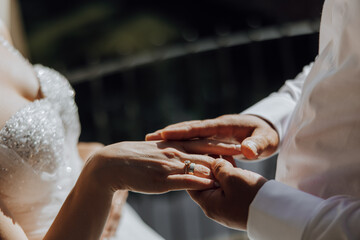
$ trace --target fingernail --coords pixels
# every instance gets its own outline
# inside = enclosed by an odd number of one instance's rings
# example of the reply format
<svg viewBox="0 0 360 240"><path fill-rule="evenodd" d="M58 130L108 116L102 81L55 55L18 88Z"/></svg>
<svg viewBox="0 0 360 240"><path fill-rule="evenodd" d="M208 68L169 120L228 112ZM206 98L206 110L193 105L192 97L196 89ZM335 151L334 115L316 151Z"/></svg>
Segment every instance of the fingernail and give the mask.
<svg viewBox="0 0 360 240"><path fill-rule="evenodd" d="M253 141L246 141L246 143L245 144L252 150L255 155L258 155L258 153L256 145Z"/></svg>
<svg viewBox="0 0 360 240"><path fill-rule="evenodd" d="M214 186L215 188L219 188L220 186L220 184L216 181L214 181Z"/></svg>
<svg viewBox="0 0 360 240"><path fill-rule="evenodd" d="M240 152L241 150L241 144L235 144L235 149L239 150Z"/></svg>

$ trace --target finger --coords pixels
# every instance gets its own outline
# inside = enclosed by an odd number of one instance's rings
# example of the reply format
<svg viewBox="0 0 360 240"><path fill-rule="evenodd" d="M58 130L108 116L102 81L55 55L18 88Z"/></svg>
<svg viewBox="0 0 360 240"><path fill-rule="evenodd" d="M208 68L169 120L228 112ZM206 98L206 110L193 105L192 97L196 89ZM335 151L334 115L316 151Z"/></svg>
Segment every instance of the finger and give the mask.
<svg viewBox="0 0 360 240"><path fill-rule="evenodd" d="M162 130L161 133L162 138L168 140L185 140L195 138L205 138L218 135L217 134L219 130L220 132L220 127L217 119L211 119L209 120L197 121L193 121L187 122L181 125L176 125L170 126Z"/></svg>
<svg viewBox="0 0 360 240"><path fill-rule="evenodd" d="M279 141L278 136L275 130L271 129L272 130L261 128L259 128L255 130L251 136L243 140L242 144L242 153L246 158L251 159L256 159L262 154L265 156L272 154L276 150Z"/></svg>
<svg viewBox="0 0 360 240"><path fill-rule="evenodd" d="M214 188L214 180L205 178L202 178L194 175L184 174L176 174L174 175L169 175L167 178L168 186L169 190L202 190L207 189Z"/></svg>
<svg viewBox="0 0 360 240"><path fill-rule="evenodd" d="M210 156L206 155L198 154L189 154L184 152L178 151L172 151L183 163L187 160L196 164L199 164L207 167L210 168L212 164L215 159Z"/></svg>
<svg viewBox="0 0 360 240"><path fill-rule="evenodd" d="M163 154L169 159L161 165L168 174L183 174L189 169L191 163L191 168L194 168L192 172L196 176L208 178L212 178L212 174L210 169L214 158L205 155L193 154L188 154L180 151L176 149L164 149ZM190 164L184 164L187 160Z"/></svg>
<svg viewBox="0 0 360 240"><path fill-rule="evenodd" d="M234 166L232 167L237 167L234 159L233 156L222 156L222 158L226 160L232 164Z"/></svg>
<svg viewBox="0 0 360 240"><path fill-rule="evenodd" d="M185 126L190 125L196 122L199 122L196 120L194 121L187 121L174 124L170 125L163 129L158 130L153 133L150 133L146 135L145 139L146 141L150 141L165 140L165 138L163 138L162 133L165 129L174 129L181 128Z"/></svg>
<svg viewBox="0 0 360 240"><path fill-rule="evenodd" d="M210 139L198 139L200 140L196 140L186 141L182 143L185 151L191 153L207 154L218 155L237 155L242 153L241 150L241 145L239 144L228 143L221 141Z"/></svg>
<svg viewBox="0 0 360 240"><path fill-rule="evenodd" d="M223 206L224 196L223 192L221 188L217 188L215 189L200 190L189 190L187 191L191 198L201 207L204 212L208 217L213 218L212 213L214 210L219 208L219 206Z"/></svg>
<svg viewBox="0 0 360 240"><path fill-rule="evenodd" d="M216 159L213 164L211 169L214 176L219 185L223 188L226 187L226 183L225 182L230 173L232 173L234 169L233 165L229 162L223 159L219 158L220 159Z"/></svg>
<svg viewBox="0 0 360 240"><path fill-rule="evenodd" d="M197 176L203 178L213 179L213 176L210 168L200 164L197 164L193 162L191 162L192 166L188 166L184 164L182 168L177 171L176 174L189 174ZM190 170L191 167L193 167L194 168ZM192 173L186 173L190 171Z"/></svg>
<svg viewBox="0 0 360 240"><path fill-rule="evenodd" d="M153 133L150 133L145 136L145 140L148 141L154 141L163 140L162 136L161 135L161 130L157 131Z"/></svg>
<svg viewBox="0 0 360 240"><path fill-rule="evenodd" d="M234 159L233 156L216 155L215 155L208 155L211 156L213 158L218 159L216 158L221 158L226 160L231 163L234 167L237 167Z"/></svg>
<svg viewBox="0 0 360 240"><path fill-rule="evenodd" d="M213 194L214 194L215 191L221 191L221 189L217 188L213 188L215 189L198 190L187 190L188 193L193 200L198 203L202 205L205 199Z"/></svg>

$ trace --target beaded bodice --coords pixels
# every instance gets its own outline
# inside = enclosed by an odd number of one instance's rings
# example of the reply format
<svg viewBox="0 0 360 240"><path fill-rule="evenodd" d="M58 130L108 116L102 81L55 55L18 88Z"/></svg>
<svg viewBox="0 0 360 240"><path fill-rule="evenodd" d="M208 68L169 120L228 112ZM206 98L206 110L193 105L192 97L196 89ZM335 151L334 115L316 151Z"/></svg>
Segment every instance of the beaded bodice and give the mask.
<svg viewBox="0 0 360 240"><path fill-rule="evenodd" d="M0 131L0 198L7 206L14 218L21 226L30 240L41 239L51 224L68 194L71 190L81 170L82 162L78 154L77 147L78 138L80 133L80 126L77 109L74 99L74 92L66 78L55 71L40 65L35 65L33 69L39 81L43 98L29 103L19 110L8 120ZM0 43L7 44L0 37ZM6 46L16 54L16 50Z"/></svg>
<svg viewBox="0 0 360 240"><path fill-rule="evenodd" d="M74 93L67 80L55 71L37 64L34 69L38 77L44 98L30 103L18 111L7 121L5 125L0 131L0 144L1 144L15 151L20 157L31 165L35 171L41 172L54 173L59 167L63 161L64 147L65 139L71 133L79 133L79 122L77 116L77 108L73 99ZM77 141L77 138L71 141Z"/></svg>

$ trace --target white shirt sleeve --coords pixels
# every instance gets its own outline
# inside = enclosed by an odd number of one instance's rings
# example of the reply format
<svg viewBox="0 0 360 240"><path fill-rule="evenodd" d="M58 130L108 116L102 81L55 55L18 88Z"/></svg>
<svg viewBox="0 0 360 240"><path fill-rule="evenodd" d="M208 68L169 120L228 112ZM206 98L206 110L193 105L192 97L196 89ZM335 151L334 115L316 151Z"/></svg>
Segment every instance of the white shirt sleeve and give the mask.
<svg viewBox="0 0 360 240"><path fill-rule="evenodd" d="M247 226L250 239L273 240L286 240L290 239L295 240L320 240L343 239L360 239L360 200L356 198L348 196L335 196L325 200L293 188L279 182L273 180L267 182L260 190L256 196L250 207Z"/></svg>
<svg viewBox="0 0 360 240"><path fill-rule="evenodd" d="M249 114L258 116L268 121L273 124L279 135L280 139L282 139L286 130L288 122L297 102L300 98L303 84L304 84L306 78L310 71L313 64L312 63L307 66L305 66L303 70L295 79L291 80L287 80L278 92L272 94L266 98L249 108L245 110L242 114Z"/></svg>

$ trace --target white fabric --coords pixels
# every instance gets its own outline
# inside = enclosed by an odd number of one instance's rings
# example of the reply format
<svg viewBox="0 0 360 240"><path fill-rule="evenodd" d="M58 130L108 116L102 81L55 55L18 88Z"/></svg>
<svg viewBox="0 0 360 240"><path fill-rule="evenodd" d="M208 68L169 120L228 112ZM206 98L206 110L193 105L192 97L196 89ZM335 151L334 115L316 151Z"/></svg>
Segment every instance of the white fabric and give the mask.
<svg viewBox="0 0 360 240"><path fill-rule="evenodd" d="M56 216L69 193L73 187L81 170L82 164L77 148L78 139L80 132L80 126L77 109L74 99L74 92L65 78L55 71L42 66L35 66L34 71L38 78L44 98L29 103L14 114L0 130L0 198L6 205L14 219L23 229L29 240L38 240L43 238ZM126 205L121 221L115 236L111 239L157 240L164 239L147 226L130 206ZM2 40L0 46L10 47Z"/></svg>
<svg viewBox="0 0 360 240"><path fill-rule="evenodd" d="M310 70L311 70L312 64L304 67L303 72L298 75L294 80L290 80L286 81L283 87L277 92L271 94L268 98L264 99L241 113L246 114L253 114L259 116L268 121L272 123L276 129L279 135L280 139L283 139L291 114L295 108L296 104L300 97L303 84Z"/></svg>
<svg viewBox="0 0 360 240"><path fill-rule="evenodd" d="M312 215L313 212L322 201L322 199L306 193L297 190L286 185L272 180L266 183L261 190L261 194L257 194L252 204L254 207L251 211L248 222L253 224L249 224L248 231L252 239L263 239L292 240L300 240L307 223ZM262 229L262 231L257 231L258 227ZM263 221L255 222L260 219ZM304 201L308 204L303 204Z"/></svg>
<svg viewBox="0 0 360 240"><path fill-rule="evenodd" d="M261 189L250 208L248 224L249 230L249 235L255 239L282 239L281 236L293 236L289 239L360 239L359 225L360 219L360 63L360 0L325 0L320 29L320 39L319 54L313 65L305 69L303 73L294 80L288 81L282 89L248 110L244 113L258 115L272 122L279 132L281 140L276 176L276 180L298 189L285 188L278 182L267 184ZM305 192L309 193L319 198L321 202L317 205Z"/></svg>
<svg viewBox="0 0 360 240"><path fill-rule="evenodd" d="M109 238L109 239L114 240L130 239L139 240L162 240L163 238L159 235L151 228L145 224L141 218L138 215L133 208L129 207L131 206L127 204L123 207L122 214L125 216L121 218L120 224L114 237Z"/></svg>

